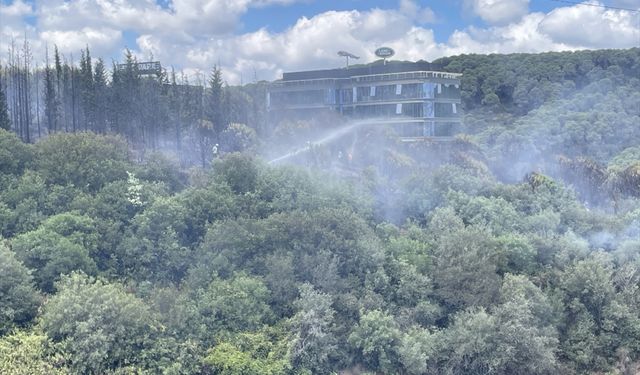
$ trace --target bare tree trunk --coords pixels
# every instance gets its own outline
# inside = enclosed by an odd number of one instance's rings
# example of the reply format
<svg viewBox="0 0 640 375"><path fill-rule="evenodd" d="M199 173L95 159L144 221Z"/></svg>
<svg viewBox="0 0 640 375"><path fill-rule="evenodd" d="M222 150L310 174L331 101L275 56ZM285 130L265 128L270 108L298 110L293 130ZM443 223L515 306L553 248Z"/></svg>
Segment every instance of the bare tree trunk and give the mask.
<svg viewBox="0 0 640 375"><path fill-rule="evenodd" d="M70 80L71 78L71 101L72 127L74 134L77 129L76 106L76 90L74 66L73 55L71 55Z"/></svg>
<svg viewBox="0 0 640 375"><path fill-rule="evenodd" d="M30 131L31 119L30 92L29 91L29 73L30 67L31 55L28 42L25 35L24 45L23 50L24 64L23 83L23 98L24 102L23 106L24 113L25 141L28 143L32 142L31 141Z"/></svg>
<svg viewBox="0 0 640 375"><path fill-rule="evenodd" d="M38 70L38 66L36 65L34 76L36 89L36 116L38 135L38 139L42 138L41 137L40 113L39 98L40 98Z"/></svg>
<svg viewBox="0 0 640 375"><path fill-rule="evenodd" d="M18 96L19 98L19 89L18 70L16 60L15 42L16 41L12 40L10 50L10 77L12 90L11 97L12 110L11 112L13 119L13 124L14 130L22 139L21 129L19 105Z"/></svg>

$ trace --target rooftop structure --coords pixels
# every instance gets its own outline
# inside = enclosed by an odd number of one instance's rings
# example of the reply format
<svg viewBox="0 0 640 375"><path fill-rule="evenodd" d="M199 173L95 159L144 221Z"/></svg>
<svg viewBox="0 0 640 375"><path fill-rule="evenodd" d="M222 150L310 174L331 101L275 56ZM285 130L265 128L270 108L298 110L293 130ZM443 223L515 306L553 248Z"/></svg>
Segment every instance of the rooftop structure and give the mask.
<svg viewBox="0 0 640 375"><path fill-rule="evenodd" d="M267 109L274 116L311 116L314 112L335 111L349 117L359 119L372 119L372 122L391 125L404 141L428 138L443 139L451 137L460 123L460 74L441 71L441 66L422 61L417 62L391 62L337 69L284 73L282 79L274 82L270 85L267 95Z"/></svg>
<svg viewBox="0 0 640 375"><path fill-rule="evenodd" d="M162 73L162 69L161 65L159 61L150 61L146 62L136 62L132 64L133 68L137 70L138 74L143 75L159 75ZM128 68L130 64L124 63L122 64L117 64L117 70L124 70Z"/></svg>

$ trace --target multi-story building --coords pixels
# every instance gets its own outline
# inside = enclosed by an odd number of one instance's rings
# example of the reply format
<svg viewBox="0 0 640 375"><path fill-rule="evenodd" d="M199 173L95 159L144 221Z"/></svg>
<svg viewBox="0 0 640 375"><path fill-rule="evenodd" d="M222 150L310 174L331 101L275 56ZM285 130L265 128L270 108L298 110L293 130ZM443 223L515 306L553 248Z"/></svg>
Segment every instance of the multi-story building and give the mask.
<svg viewBox="0 0 640 375"><path fill-rule="evenodd" d="M284 73L282 79L274 82L270 85L267 95L267 108L273 118L291 117L295 118L309 117L324 111L334 111L352 118L370 120L374 123L391 125L403 140L416 140L426 138L445 139L452 136L459 126L461 117L460 74L440 71L438 66L422 61L417 62L391 62L336 69Z"/></svg>

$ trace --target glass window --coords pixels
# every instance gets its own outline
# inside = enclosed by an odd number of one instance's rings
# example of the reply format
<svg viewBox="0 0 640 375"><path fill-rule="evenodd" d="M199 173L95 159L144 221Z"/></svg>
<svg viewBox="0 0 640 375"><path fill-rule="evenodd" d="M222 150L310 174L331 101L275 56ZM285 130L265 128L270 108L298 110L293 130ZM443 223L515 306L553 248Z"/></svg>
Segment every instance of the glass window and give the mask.
<svg viewBox="0 0 640 375"><path fill-rule="evenodd" d="M423 111L424 117L429 118L433 118L434 116L434 103L431 101L425 101L423 104Z"/></svg>
<svg viewBox="0 0 640 375"><path fill-rule="evenodd" d="M423 107L421 103L404 103L402 107L402 114L409 117L418 118L423 117Z"/></svg>
<svg viewBox="0 0 640 375"><path fill-rule="evenodd" d="M457 108L456 104L454 103L435 103L435 117L458 117Z"/></svg>
<svg viewBox="0 0 640 375"><path fill-rule="evenodd" d="M335 104L335 99L334 90L332 89L326 89L325 92L325 103L328 104Z"/></svg>
<svg viewBox="0 0 640 375"><path fill-rule="evenodd" d="M352 91L351 89L344 89L340 90L341 94L341 103L344 104L349 104L353 102L353 98Z"/></svg>
<svg viewBox="0 0 640 375"><path fill-rule="evenodd" d="M435 88L435 84L432 82L424 82L422 86L423 86L422 91L422 98L433 99L435 96L435 91L434 93Z"/></svg>
<svg viewBox="0 0 640 375"><path fill-rule="evenodd" d="M362 102L371 100L370 93L370 87L366 86L362 86L364 87L358 87L356 88L357 100L358 102Z"/></svg>
<svg viewBox="0 0 640 375"><path fill-rule="evenodd" d="M440 98L455 99L460 98L461 92L460 94L460 89L458 84L439 84L439 88L436 95L436 98Z"/></svg>

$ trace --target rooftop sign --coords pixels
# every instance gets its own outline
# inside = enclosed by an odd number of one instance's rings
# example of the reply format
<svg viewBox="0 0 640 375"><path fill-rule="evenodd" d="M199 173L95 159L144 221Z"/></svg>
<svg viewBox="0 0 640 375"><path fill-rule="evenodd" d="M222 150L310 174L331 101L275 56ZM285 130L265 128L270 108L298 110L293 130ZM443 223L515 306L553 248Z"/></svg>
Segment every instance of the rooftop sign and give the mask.
<svg viewBox="0 0 640 375"><path fill-rule="evenodd" d="M376 48L375 55L381 58L387 58L392 56L396 53L395 52L392 48L388 47L381 47L377 49Z"/></svg>

